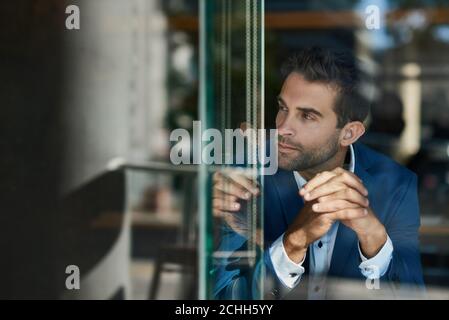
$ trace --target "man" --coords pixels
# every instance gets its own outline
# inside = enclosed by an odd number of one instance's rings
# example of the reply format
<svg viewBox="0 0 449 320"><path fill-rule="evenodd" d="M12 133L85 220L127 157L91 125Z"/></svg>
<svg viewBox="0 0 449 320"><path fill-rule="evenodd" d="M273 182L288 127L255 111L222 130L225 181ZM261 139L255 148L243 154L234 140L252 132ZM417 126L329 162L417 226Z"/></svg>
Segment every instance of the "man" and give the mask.
<svg viewBox="0 0 449 320"><path fill-rule="evenodd" d="M255 298L260 290L257 285L261 270L265 269L267 279L274 279L275 284L268 292L276 298L282 298L285 293L302 286L308 286L308 298L324 298L327 276L364 280L368 279L393 284L409 284L422 287L423 283L419 252L418 231L420 224L416 175L387 157L372 150L356 141L365 133L364 121L370 109L358 92L359 78L354 57L344 52L337 52L320 48L305 49L288 61L284 69L285 80L278 98L278 110L276 121L279 137L278 149L280 170L274 175L264 177L264 240L265 248L261 262L265 264L264 269L260 264L253 270L242 268L238 255L232 255L223 260L215 271L216 279L214 293L216 298ZM229 252L245 250L248 240L232 220L238 215L242 206L252 196L257 197L260 191L255 184L243 175L233 172L229 174L217 173L214 177L213 213L229 222L223 229L219 251ZM309 274L309 281L303 280L305 274Z"/></svg>

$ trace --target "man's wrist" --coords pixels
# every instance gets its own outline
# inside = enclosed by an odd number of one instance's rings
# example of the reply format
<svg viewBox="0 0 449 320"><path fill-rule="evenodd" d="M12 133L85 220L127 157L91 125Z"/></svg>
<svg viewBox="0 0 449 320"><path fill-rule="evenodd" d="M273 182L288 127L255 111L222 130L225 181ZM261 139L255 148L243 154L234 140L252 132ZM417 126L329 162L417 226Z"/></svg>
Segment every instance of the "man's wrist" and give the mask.
<svg viewBox="0 0 449 320"><path fill-rule="evenodd" d="M308 248L306 237L304 232L300 229L292 233L286 232L283 238L283 243L285 251L290 260L296 263L300 263L303 259L307 251L307 246Z"/></svg>
<svg viewBox="0 0 449 320"><path fill-rule="evenodd" d="M381 249L387 240L387 233L385 227L380 223L374 228L373 228L367 232L362 233L357 235L359 240L360 248L362 253L365 257L370 258L374 257Z"/></svg>

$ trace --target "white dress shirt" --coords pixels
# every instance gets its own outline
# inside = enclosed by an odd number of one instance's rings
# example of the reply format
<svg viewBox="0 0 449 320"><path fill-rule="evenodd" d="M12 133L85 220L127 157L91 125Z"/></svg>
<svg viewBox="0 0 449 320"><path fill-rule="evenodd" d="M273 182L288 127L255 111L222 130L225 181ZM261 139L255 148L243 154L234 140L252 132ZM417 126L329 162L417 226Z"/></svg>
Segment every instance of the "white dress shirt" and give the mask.
<svg viewBox="0 0 449 320"><path fill-rule="evenodd" d="M309 290L308 295L309 299L320 299L325 297L326 279L326 275L330 267L331 260L337 234L339 223L338 221L333 224L331 228L324 236L313 243L309 247ZM305 271L303 264L306 257L300 263L296 263L291 260L286 253L283 244L283 239L284 233L270 246L269 251L276 274L282 283L289 288L294 288L300 281ZM363 256L359 246L359 253L362 261L359 266L361 273L366 277L370 279L377 279L384 275L387 270L392 257L393 247L391 240L387 234L387 241L377 255L369 259ZM350 147L350 158L349 171L354 172L355 164L356 160L352 144ZM294 175L299 189L308 182L295 171Z"/></svg>

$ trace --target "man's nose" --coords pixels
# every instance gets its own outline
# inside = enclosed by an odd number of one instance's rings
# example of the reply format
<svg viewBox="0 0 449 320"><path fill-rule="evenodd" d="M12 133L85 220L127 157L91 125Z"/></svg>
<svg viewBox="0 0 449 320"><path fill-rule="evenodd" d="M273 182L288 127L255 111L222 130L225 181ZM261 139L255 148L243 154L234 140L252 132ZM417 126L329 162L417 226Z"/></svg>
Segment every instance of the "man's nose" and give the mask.
<svg viewBox="0 0 449 320"><path fill-rule="evenodd" d="M282 136L291 136L295 133L294 132L292 128L289 123L290 121L287 119L285 119L285 120L278 124L278 134Z"/></svg>

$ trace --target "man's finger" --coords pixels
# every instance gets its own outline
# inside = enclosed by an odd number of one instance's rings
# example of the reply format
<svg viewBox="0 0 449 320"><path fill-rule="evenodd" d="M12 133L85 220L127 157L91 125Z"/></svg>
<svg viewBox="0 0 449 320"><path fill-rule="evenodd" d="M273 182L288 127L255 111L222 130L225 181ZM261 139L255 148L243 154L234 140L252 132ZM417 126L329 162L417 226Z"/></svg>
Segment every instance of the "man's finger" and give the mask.
<svg viewBox="0 0 449 320"><path fill-rule="evenodd" d="M366 196L368 195L368 191L367 190L363 184L360 178L359 178L354 174L348 171L344 170L338 177L334 178L335 179L339 181L341 181L348 185L348 186L358 190L360 193Z"/></svg>
<svg viewBox="0 0 449 320"><path fill-rule="evenodd" d="M212 180L214 184L216 183L220 183L223 179L223 174L220 172L218 171L214 173L212 177Z"/></svg>
<svg viewBox="0 0 449 320"><path fill-rule="evenodd" d="M305 193L304 199L307 201L311 201L320 197L326 196L344 189L348 188L348 186L342 183L338 182L327 182L309 192Z"/></svg>
<svg viewBox="0 0 449 320"><path fill-rule="evenodd" d="M227 175L225 175L225 179L229 179L237 183L244 188L250 192L254 195L256 195L260 192L257 186L257 183L250 179L246 176L240 172L236 171L232 171Z"/></svg>
<svg viewBox="0 0 449 320"><path fill-rule="evenodd" d="M358 207L360 208L350 208L341 210L334 212L324 214L329 218L333 220L340 220L355 219L364 217L368 214L368 210L366 208L362 208Z"/></svg>
<svg viewBox="0 0 449 320"><path fill-rule="evenodd" d="M226 194L235 196L239 198L240 199L246 200L250 199L251 195L251 193L247 190L240 186L239 184L231 182L226 182L222 183L218 183L214 185L214 194L219 194L220 192Z"/></svg>
<svg viewBox="0 0 449 320"><path fill-rule="evenodd" d="M332 212L339 211L345 209L356 208L360 207L358 204L354 203L344 200L336 200L332 201L319 203L315 203L312 207L313 212L321 213Z"/></svg>
<svg viewBox="0 0 449 320"><path fill-rule="evenodd" d="M307 193L311 191L324 183L325 183L337 175L333 172L328 171L324 171L324 172L319 173L313 178L309 181L307 183L300 191L300 195L303 196Z"/></svg>
<svg viewBox="0 0 449 320"><path fill-rule="evenodd" d="M259 191L257 182L252 179L248 177L244 170L240 170L237 168L233 169L225 169L219 172L217 172L213 175L213 179L214 185L227 184L234 183L245 189L254 195L258 195Z"/></svg>
<svg viewBox="0 0 449 320"><path fill-rule="evenodd" d="M235 212L239 210L241 206L240 205L238 202L228 201L223 200L225 199L215 198L217 199L213 199L213 205L212 203L213 209L215 209L221 211L228 211Z"/></svg>
<svg viewBox="0 0 449 320"><path fill-rule="evenodd" d="M349 172L346 171L341 174L337 176L335 176L328 180L324 183L316 188L308 192L304 195L304 199L308 201L312 200L318 197L324 196L338 191L340 190L342 185L345 185L346 187L355 189L363 195L365 196L369 195L367 190L356 176L351 175Z"/></svg>
<svg viewBox="0 0 449 320"><path fill-rule="evenodd" d="M304 188L304 191L300 190L300 194L304 196L308 193L312 192L315 189L320 187L325 184L335 182L341 182L352 188L356 189L362 194L366 196L368 195L368 191L363 184L361 179L354 174L348 171L341 168L337 168L330 172L324 172L315 178L308 182Z"/></svg>
<svg viewBox="0 0 449 320"><path fill-rule="evenodd" d="M226 212L216 209L213 209L213 213L214 217L218 218L222 218L225 217L226 213Z"/></svg>
<svg viewBox="0 0 449 320"><path fill-rule="evenodd" d="M362 207L368 207L369 205L369 200L355 189L347 188L348 189L341 190L332 194L318 198L318 202L320 203L324 203L333 201L338 200L345 200L356 204Z"/></svg>
<svg viewBox="0 0 449 320"><path fill-rule="evenodd" d="M239 198L235 196L223 193L221 191L217 191L218 196L217 197L214 193L213 199L220 199L224 202L232 203L240 201L239 200Z"/></svg>

